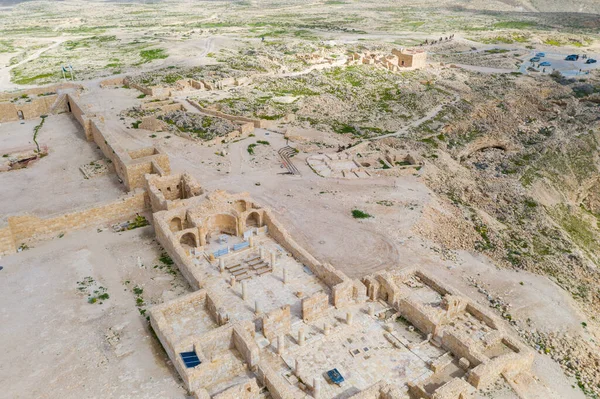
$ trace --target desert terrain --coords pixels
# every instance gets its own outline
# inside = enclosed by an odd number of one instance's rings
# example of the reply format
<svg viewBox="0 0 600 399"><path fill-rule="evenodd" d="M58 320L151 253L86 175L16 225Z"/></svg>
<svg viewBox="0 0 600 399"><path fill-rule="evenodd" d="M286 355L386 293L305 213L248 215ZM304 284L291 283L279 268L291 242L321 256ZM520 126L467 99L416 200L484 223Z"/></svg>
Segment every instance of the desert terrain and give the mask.
<svg viewBox="0 0 600 399"><path fill-rule="evenodd" d="M20 115L0 123L0 229L16 231L19 223L37 223L105 204L131 200L137 194L101 142L91 137L73 105L111 135L105 142L115 152L125 149L133 166L147 148L161 149L152 155L168 158L171 174L187 173L208 193L223 190L236 195L244 193L276 215L296 242L319 260L359 282L376 273L411 268L433 275L503 320L509 331L535 353L531 373L540 388L518 392L504 378L472 395L476 398L598 398L600 394L600 133L600 63L586 63L600 58L600 4L594 0L392 1L332 0L302 2L275 0L114 2L73 0L57 1L0 2L0 106L21 108L57 95L50 111L34 117ZM156 235L155 209L148 206L114 217L100 211L77 227L42 230L16 242L0 258L0 335L0 398L56 397L193 398L149 321L149 309L197 291ZM391 68L385 61L400 47L427 53L427 62L420 68ZM349 389L334 397L351 397Z"/></svg>

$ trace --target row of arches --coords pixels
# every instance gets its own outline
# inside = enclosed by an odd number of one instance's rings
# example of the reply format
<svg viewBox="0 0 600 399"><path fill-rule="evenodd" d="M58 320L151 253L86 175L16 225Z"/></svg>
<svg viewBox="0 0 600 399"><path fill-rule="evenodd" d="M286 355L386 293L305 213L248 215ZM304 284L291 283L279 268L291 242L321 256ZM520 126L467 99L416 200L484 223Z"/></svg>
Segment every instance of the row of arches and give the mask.
<svg viewBox="0 0 600 399"><path fill-rule="evenodd" d="M206 245L211 240L223 234L235 236L241 236L244 232L251 228L259 228L263 226L263 212L256 210L244 215L237 217L231 214L216 214L206 218L201 226L197 227L189 226L186 220L178 216L173 217L169 222L169 228L176 236L179 235L179 242L182 247L188 251L192 248Z"/></svg>
<svg viewBox="0 0 600 399"><path fill-rule="evenodd" d="M233 235L239 235L240 231L244 231L250 228L257 228L263 226L262 214L257 211L252 211L244 218L242 218L243 224L238 223L238 218L230 214L220 214L214 215L206 219L204 225L210 230L220 230L221 232ZM170 220L169 225L170 230L175 233L184 230L188 227L186 221L180 217L176 216Z"/></svg>

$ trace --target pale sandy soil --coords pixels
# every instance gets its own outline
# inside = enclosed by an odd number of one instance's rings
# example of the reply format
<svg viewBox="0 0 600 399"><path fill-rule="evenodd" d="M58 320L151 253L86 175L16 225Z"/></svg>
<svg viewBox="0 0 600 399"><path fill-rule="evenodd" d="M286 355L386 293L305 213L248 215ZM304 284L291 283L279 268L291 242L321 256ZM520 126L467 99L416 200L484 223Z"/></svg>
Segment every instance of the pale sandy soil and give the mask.
<svg viewBox="0 0 600 399"><path fill-rule="evenodd" d="M8 215L28 212L40 216L44 216L71 211L97 202L110 201L125 193L114 172L87 180L79 169L81 165L104 158L101 151L87 141L79 123L70 114L50 115L40 130L38 136L38 143L48 146L48 155L24 169L16 170L0 174L0 221L4 221ZM33 128L40 123L41 119L27 120L22 124L18 122L0 123L0 153L4 154L4 150L33 144Z"/></svg>
<svg viewBox="0 0 600 399"><path fill-rule="evenodd" d="M147 321L137 310L133 287L138 285L144 289L143 297L146 302L161 302L186 292L189 288L181 276L174 277L153 267L160 253L151 226L124 233L114 233L108 229L100 233L93 229L68 233L62 238L37 244L34 248L1 259L0 291L3 295L0 311L0 351L2 358L0 373L0 398L184 398L185 391L160 344L149 329ZM89 276L106 288L110 298L102 304L89 304L85 295L79 293L77 282ZM144 267L139 269L137 259L139 255Z"/></svg>

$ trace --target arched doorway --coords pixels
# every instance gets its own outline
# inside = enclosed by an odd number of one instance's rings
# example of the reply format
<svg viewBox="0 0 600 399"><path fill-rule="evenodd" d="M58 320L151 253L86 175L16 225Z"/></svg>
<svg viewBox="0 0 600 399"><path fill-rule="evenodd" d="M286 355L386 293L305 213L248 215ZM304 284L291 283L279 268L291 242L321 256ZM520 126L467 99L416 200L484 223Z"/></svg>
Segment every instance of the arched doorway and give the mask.
<svg viewBox="0 0 600 399"><path fill-rule="evenodd" d="M188 250L196 247L196 238L194 234L192 233L186 233L182 235L180 239L180 243L184 249Z"/></svg>
<svg viewBox="0 0 600 399"><path fill-rule="evenodd" d="M246 223L246 229L255 227L257 228L261 226L260 214L257 212L252 212L247 216Z"/></svg>
<svg viewBox="0 0 600 399"><path fill-rule="evenodd" d="M177 232L182 230L183 228L181 218L177 217L174 217L170 222L170 228L172 232Z"/></svg>

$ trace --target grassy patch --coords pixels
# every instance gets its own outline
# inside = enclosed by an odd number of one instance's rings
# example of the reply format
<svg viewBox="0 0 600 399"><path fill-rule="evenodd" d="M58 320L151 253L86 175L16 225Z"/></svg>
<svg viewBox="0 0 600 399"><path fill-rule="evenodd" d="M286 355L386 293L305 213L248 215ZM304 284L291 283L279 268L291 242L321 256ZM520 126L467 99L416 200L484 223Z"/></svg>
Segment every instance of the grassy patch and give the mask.
<svg viewBox="0 0 600 399"><path fill-rule="evenodd" d="M142 50L139 54L142 59L142 63L146 63L159 59L164 59L168 58L168 55L164 49L152 49L150 50Z"/></svg>

